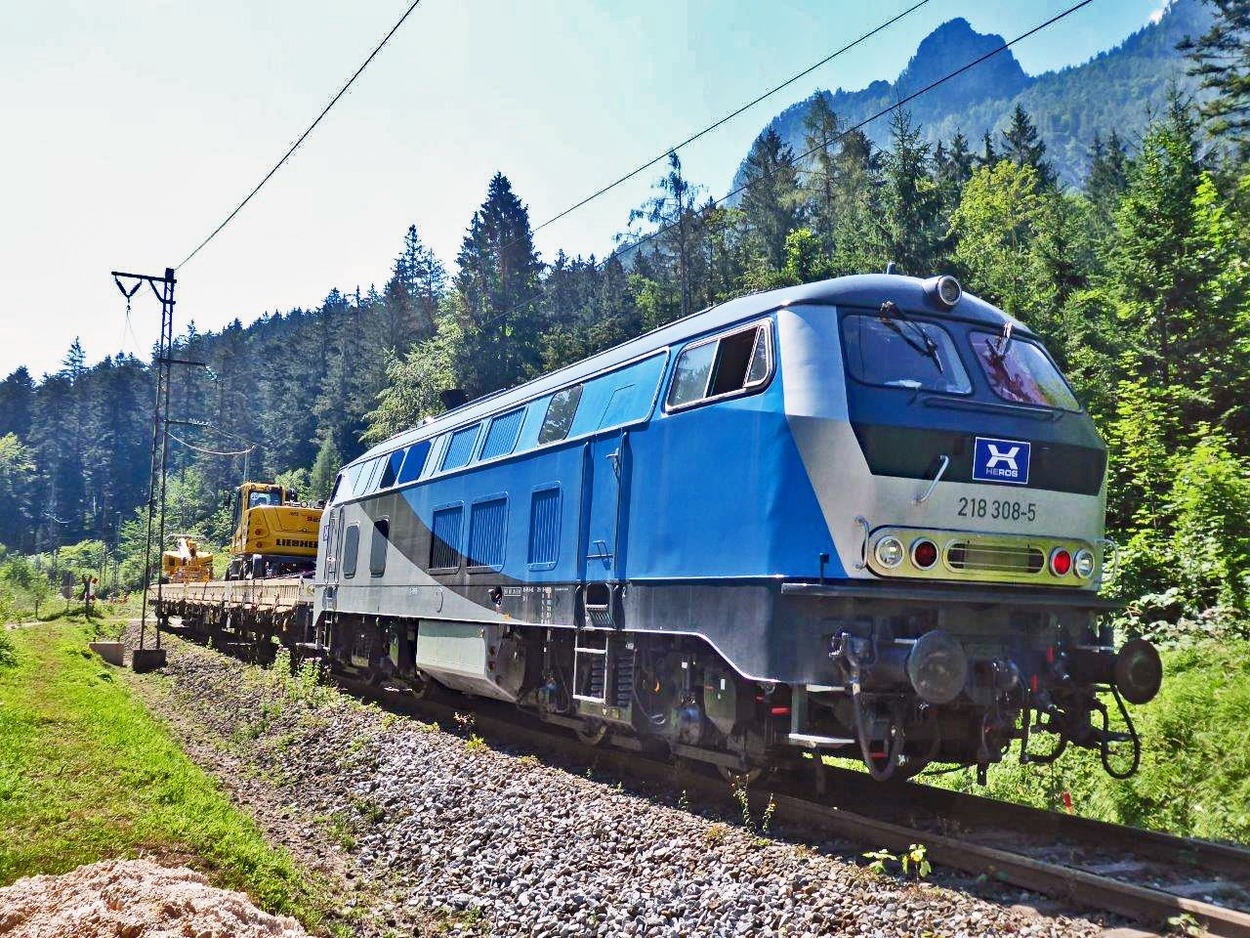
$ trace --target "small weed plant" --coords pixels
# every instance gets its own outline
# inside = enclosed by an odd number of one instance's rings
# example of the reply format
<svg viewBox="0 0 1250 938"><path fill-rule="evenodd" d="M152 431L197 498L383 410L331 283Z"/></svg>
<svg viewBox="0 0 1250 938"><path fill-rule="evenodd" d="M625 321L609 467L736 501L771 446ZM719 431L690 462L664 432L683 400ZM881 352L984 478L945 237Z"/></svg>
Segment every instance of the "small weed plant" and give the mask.
<svg viewBox="0 0 1250 938"><path fill-rule="evenodd" d="M761 825L761 833L767 835L770 829L773 817L775 814L777 806L773 793L770 792L768 802L762 814Z"/></svg>
<svg viewBox="0 0 1250 938"><path fill-rule="evenodd" d="M290 701L315 710L328 705L335 699L335 691L322 681L322 670L320 662L312 658L307 658L295 664L288 649L278 648L272 667L266 674L269 685Z"/></svg>
<svg viewBox="0 0 1250 938"><path fill-rule="evenodd" d="M932 866L927 857L927 848L922 844L911 844L907 850L897 855L883 848L862 854L865 858L871 860L868 867L871 871L883 875L892 872L893 867L897 864L903 877L913 877L917 879L925 879L932 871Z"/></svg>
<svg viewBox="0 0 1250 938"><path fill-rule="evenodd" d="M16 657L14 647L12 641L3 625L0 625L0 668L11 667L16 664Z"/></svg>
<svg viewBox="0 0 1250 938"><path fill-rule="evenodd" d="M719 822L713 824L708 827L704 834L705 839L709 845L715 845L724 841L728 834L729 830L727 825Z"/></svg>
<svg viewBox="0 0 1250 938"><path fill-rule="evenodd" d="M370 799L358 797L353 799L353 806L363 819L371 825L375 825L381 822L384 818L386 813L383 807Z"/></svg>
<svg viewBox="0 0 1250 938"><path fill-rule="evenodd" d="M484 739L480 736L475 734L471 734L466 743L466 747L467 751L474 753L484 752L489 748Z"/></svg>
<svg viewBox="0 0 1250 938"><path fill-rule="evenodd" d="M1205 930L1194 916L1188 913L1181 913L1167 919L1168 930L1167 934L1179 936L1200 936L1206 934Z"/></svg>
<svg viewBox="0 0 1250 938"><path fill-rule="evenodd" d="M752 812L746 780L741 780L732 787L732 796L740 807L743 825L748 832L757 835L757 846L764 843L764 836L768 834L777 808L777 804L773 793L769 793L768 801L761 815L758 827Z"/></svg>

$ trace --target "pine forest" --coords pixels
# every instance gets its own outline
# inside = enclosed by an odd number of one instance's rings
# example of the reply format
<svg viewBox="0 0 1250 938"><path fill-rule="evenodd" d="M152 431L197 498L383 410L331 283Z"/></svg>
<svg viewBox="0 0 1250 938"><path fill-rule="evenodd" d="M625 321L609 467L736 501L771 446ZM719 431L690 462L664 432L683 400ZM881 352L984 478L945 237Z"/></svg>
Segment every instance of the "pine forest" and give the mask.
<svg viewBox="0 0 1250 938"><path fill-rule="evenodd" d="M244 478L284 480L310 501L325 497L339 467L371 445L444 409L439 392L459 387L471 398L525 381L705 307L751 292L858 272L951 273L971 292L1001 307L1041 335L1110 446L1108 532L1123 547L1112 593L1126 600L1134 627L1161 633L1239 628L1250 608L1250 187L1245 5L1218 0L1204 32L1187 37L1173 55L1186 67L1156 104L1141 104L1138 134L1117 119L1086 130L1079 160L1057 164L1032 112L1018 100L991 132L953 130L935 141L912 109L896 109L870 137L834 109L838 95L815 94L758 135L741 166L735 198L716 201L672 153L648 200L623 220L618 249L606 258L537 254L526 204L502 172L490 180L451 266L425 246L417 223L402 234L387 283L328 292L323 302L200 333L192 322L176 340L175 355L208 366L180 373L173 389L167 532L191 533L215 551L230 540L229 494ZM21 367L0 382L0 572L16 598L43 595L94 571L108 594L136 588L142 577L154 373L151 362L123 354L89 366L77 341L56 373L36 378Z"/></svg>

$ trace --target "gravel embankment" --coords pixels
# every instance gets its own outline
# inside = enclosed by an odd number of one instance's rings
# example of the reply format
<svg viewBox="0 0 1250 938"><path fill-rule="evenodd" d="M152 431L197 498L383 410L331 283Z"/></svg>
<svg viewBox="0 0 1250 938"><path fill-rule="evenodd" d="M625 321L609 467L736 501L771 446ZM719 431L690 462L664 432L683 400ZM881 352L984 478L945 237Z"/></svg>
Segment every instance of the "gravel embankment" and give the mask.
<svg viewBox="0 0 1250 938"><path fill-rule="evenodd" d="M1018 891L996 901L940 885L941 871L922 884L871 873L853 862L859 851L845 844L759 838L748 830L588 778L391 714L326 691L327 702L301 700L299 690L238 662L172 639L165 680L137 678L154 709L171 723L195 759L217 775L274 840L345 888L345 909L355 933L571 936L709 936L852 935L969 938L986 935L1079 936L1101 933L1097 919L1046 915L1018 905Z"/></svg>

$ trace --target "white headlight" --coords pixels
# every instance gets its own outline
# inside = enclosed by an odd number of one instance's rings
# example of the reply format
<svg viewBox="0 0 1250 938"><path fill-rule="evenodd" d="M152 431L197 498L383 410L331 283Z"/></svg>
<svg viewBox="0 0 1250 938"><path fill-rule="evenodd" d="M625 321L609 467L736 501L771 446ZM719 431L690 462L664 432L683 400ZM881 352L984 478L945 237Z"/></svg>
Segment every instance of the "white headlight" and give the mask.
<svg viewBox="0 0 1250 938"><path fill-rule="evenodd" d="M1083 579L1089 578L1093 573L1095 566L1095 558L1092 552L1087 549L1081 549L1076 552L1073 559L1073 568L1077 576Z"/></svg>
<svg viewBox="0 0 1250 938"><path fill-rule="evenodd" d="M937 284L937 293L939 301L949 308L955 306L962 297L962 287L955 278L948 275L940 278Z"/></svg>
<svg viewBox="0 0 1250 938"><path fill-rule="evenodd" d="M878 561L883 567L893 568L899 565L905 557L905 551L903 545L899 539L892 536L888 536L881 539L876 545L875 554Z"/></svg>

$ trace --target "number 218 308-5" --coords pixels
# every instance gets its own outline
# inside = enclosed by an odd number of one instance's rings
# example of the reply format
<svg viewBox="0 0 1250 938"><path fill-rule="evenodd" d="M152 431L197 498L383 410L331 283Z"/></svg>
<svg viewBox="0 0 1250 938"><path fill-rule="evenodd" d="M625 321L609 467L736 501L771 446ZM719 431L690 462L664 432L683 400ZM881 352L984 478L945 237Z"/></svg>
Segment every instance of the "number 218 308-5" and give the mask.
<svg viewBox="0 0 1250 938"><path fill-rule="evenodd" d="M1035 522L1039 518L1039 513L1036 503L1030 502L1026 503L1009 499L1004 500L980 498L959 497L957 504L957 516L965 518Z"/></svg>

